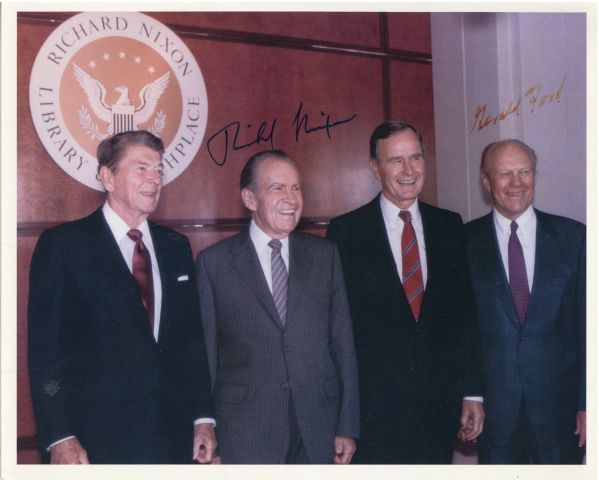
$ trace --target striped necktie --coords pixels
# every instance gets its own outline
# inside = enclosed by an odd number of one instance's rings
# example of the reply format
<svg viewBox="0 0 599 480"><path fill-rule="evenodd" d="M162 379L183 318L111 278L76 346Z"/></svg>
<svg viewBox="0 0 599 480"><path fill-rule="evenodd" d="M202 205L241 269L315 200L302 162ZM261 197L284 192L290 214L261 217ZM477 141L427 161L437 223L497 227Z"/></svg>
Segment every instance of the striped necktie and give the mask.
<svg viewBox="0 0 599 480"><path fill-rule="evenodd" d="M271 257L272 287L272 295L282 324L284 325L286 320L287 309L288 273L285 264L281 255L281 248L282 244L280 240L273 239L267 244L272 248Z"/></svg>
<svg viewBox="0 0 599 480"><path fill-rule="evenodd" d="M416 235L411 220L411 212L402 210L399 214L400 218L404 221L404 226L401 238L402 260L402 282L405 294L409 302L413 314L416 321L419 320L424 293L424 286L419 254L419 250Z"/></svg>

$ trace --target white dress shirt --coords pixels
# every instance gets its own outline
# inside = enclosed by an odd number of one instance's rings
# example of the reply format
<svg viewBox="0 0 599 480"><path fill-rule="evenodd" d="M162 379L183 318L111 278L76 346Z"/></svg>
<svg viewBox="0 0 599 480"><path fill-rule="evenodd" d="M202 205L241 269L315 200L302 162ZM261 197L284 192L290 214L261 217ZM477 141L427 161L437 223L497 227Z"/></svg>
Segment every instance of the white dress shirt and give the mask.
<svg viewBox="0 0 599 480"><path fill-rule="evenodd" d="M516 232L519 240L522 246L526 268L529 291L532 291L535 262L536 244L536 235L537 219L532 205L515 220L519 227ZM503 216L494 208L493 216L499 249L506 276L509 280L508 244L511 233L511 220Z"/></svg>
<svg viewBox="0 0 599 480"><path fill-rule="evenodd" d="M400 279L402 279L402 265L401 242L401 237L405 223L399 216L399 212L406 209L401 209L391 202L382 194L380 196L380 204L387 234L398 273ZM426 244L425 244L422 220L418 206L418 201L415 201L407 210L411 213L413 227L415 231L417 240L424 286L426 291L427 275ZM473 396L467 396L462 399L483 402L483 397Z"/></svg>
<svg viewBox="0 0 599 480"><path fill-rule="evenodd" d="M114 211L106 201L102 209L109 227L117 243L130 272L132 272L133 255L135 246L135 242L126 235L132 229ZM158 340L158 336L160 320L162 296L162 290L160 274L148 222L146 220L136 227L142 234L142 240L148 251L151 258L153 282L154 294L154 329L153 334L156 341Z"/></svg>
<svg viewBox="0 0 599 480"><path fill-rule="evenodd" d="M253 219L251 219L249 234L256 251L269 288L272 295L272 278L271 259L272 249L268 244L272 239L256 225ZM289 271L289 237L279 239L281 242L281 255L288 273Z"/></svg>
<svg viewBox="0 0 599 480"><path fill-rule="evenodd" d="M387 199L382 193L380 196L380 204L387 234L397 269L400 280L402 279L402 266L401 237L405 223L399 216L400 208ZM422 220L418 206L418 202L416 200L407 210L411 213L412 219L412 224L415 231L418 245L423 280L423 284L426 290L427 276L427 271L426 248L424 236Z"/></svg>

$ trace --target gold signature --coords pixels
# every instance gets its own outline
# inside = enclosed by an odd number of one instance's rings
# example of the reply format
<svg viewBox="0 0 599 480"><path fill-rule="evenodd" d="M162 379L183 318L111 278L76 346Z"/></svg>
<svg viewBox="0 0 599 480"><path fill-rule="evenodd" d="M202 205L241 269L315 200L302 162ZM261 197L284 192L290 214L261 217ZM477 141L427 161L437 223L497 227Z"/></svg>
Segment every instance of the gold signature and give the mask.
<svg viewBox="0 0 599 480"><path fill-rule="evenodd" d="M529 112L534 113L535 109L549 103L559 103L561 98L566 81L566 77L564 77L558 89L552 93L542 94L543 87L540 82L528 88L523 95L516 99L511 100L507 108L501 112L495 115L489 114L487 104L478 104L474 113L474 123L470 132L480 131L490 125L494 125L512 115L520 116L523 105L528 104Z"/></svg>

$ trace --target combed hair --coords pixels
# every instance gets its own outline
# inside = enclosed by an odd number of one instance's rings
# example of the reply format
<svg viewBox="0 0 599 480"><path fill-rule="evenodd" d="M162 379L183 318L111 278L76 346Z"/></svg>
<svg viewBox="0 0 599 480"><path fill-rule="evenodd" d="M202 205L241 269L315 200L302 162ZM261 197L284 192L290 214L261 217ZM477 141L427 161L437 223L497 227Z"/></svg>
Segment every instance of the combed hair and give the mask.
<svg viewBox="0 0 599 480"><path fill-rule="evenodd" d="M277 150L267 150L259 152L249 158L241 172L240 179L240 189L248 188L248 189L253 190L255 186L255 177L256 171L260 164L269 158L273 158L284 161L290 164L295 168L299 170L296 162L287 155L284 151L276 149Z"/></svg>
<svg viewBox="0 0 599 480"><path fill-rule="evenodd" d="M378 141L388 138L394 134L400 132L407 130L410 130L414 132L421 146L422 151L424 154L425 146L422 137L418 130L410 124L406 122L395 120L391 121L386 121L377 126L374 130L370 138L370 158L378 161L377 152L377 145Z"/></svg>
<svg viewBox="0 0 599 480"><path fill-rule="evenodd" d="M164 154L164 145L161 139L148 131L139 130L133 131L122 132L107 138L100 143L97 148L98 173L103 165L114 171L117 165L123 157L130 146L139 145L147 147L155 151L160 154L161 158Z"/></svg>

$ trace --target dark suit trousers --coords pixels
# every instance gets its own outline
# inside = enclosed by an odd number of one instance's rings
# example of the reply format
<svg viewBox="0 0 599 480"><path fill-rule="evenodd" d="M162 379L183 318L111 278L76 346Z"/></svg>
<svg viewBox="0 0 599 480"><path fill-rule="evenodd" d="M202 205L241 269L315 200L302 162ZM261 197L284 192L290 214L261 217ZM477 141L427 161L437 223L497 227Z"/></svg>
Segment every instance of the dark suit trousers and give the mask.
<svg viewBox="0 0 599 480"><path fill-rule="evenodd" d="M364 464L451 464L454 440L459 427L458 414L440 400L417 394L412 395L408 393L398 398L396 406L387 399L381 399L382 405L374 408L386 413L372 424L369 418L364 419L362 433L353 463Z"/></svg>
<svg viewBox="0 0 599 480"><path fill-rule="evenodd" d="M481 440L479 458L479 463L484 464L580 464L584 453L584 448L577 448L578 437L572 434L574 430L574 420L572 424L572 432L568 432L559 445L549 447L539 444L534 437L524 402L522 400L518 421L509 443L504 446L493 445L483 432Z"/></svg>

